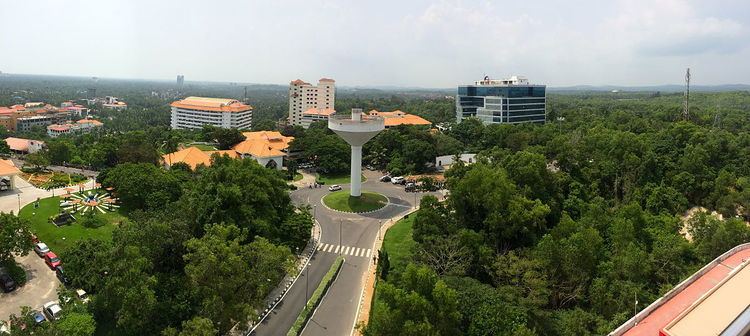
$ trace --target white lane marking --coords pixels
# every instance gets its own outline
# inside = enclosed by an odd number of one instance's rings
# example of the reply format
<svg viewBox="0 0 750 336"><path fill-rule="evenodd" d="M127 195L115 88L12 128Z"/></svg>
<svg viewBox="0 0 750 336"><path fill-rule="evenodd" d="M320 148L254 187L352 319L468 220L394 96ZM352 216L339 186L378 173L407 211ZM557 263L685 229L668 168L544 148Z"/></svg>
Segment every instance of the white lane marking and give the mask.
<svg viewBox="0 0 750 336"><path fill-rule="evenodd" d="M369 258L371 254L371 249L367 249L367 255L366 253L367 258Z"/></svg>
<svg viewBox="0 0 750 336"><path fill-rule="evenodd" d="M339 253L339 249L340 247L338 244L335 249L334 253Z"/></svg>
<svg viewBox="0 0 750 336"><path fill-rule="evenodd" d="M326 252L332 252L334 247L334 245L332 244L330 244Z"/></svg>
<svg viewBox="0 0 750 336"><path fill-rule="evenodd" d="M324 247L328 244L322 244L322 243L318 245L318 249L317 249L318 251L323 250L326 248Z"/></svg>
<svg viewBox="0 0 750 336"><path fill-rule="evenodd" d="M355 251L355 256L361 256L360 253L364 250L360 248L357 248L356 253Z"/></svg>
<svg viewBox="0 0 750 336"><path fill-rule="evenodd" d="M343 254L345 254L349 255L349 251L350 247L348 246L346 246L344 251Z"/></svg>

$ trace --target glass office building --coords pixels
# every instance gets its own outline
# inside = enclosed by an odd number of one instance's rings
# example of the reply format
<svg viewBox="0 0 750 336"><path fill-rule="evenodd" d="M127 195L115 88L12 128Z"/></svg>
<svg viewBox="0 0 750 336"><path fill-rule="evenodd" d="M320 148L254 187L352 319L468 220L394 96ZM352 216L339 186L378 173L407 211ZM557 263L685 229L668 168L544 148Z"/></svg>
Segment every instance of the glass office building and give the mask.
<svg viewBox="0 0 750 336"><path fill-rule="evenodd" d="M459 86L456 101L456 110L457 122L468 117L476 117L486 124L497 123L507 123L512 124L529 122L544 123L546 119L546 85L531 85L526 78L514 76L508 79L500 80L493 80L486 77L482 81L477 81L472 85Z"/></svg>

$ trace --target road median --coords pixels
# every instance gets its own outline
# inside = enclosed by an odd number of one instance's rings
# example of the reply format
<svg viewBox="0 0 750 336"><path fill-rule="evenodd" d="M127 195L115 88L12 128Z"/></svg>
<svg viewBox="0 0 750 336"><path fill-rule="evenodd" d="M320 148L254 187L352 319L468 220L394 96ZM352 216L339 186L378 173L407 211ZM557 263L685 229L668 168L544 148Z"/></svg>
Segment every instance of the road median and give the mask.
<svg viewBox="0 0 750 336"><path fill-rule="evenodd" d="M307 303L290 329L287 334L287 336L296 336L300 334L304 327L312 316L317 307L336 278L342 267L344 259L339 256L325 275L316 289L311 296Z"/></svg>

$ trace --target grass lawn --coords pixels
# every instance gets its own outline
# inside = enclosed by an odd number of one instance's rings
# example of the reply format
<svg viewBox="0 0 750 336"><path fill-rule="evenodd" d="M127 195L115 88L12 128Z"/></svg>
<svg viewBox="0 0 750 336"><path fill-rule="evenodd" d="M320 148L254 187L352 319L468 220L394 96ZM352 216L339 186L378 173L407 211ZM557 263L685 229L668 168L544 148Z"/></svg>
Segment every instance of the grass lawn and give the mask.
<svg viewBox="0 0 750 336"><path fill-rule="evenodd" d="M350 174L346 174L338 175L327 175L317 174L317 181L322 183L326 185L339 184L350 184ZM362 174L362 182L366 182L366 177Z"/></svg>
<svg viewBox="0 0 750 336"><path fill-rule="evenodd" d="M300 173L296 173L293 179L293 181L298 181L302 179L303 179L303 175Z"/></svg>
<svg viewBox="0 0 750 336"><path fill-rule="evenodd" d="M201 150L204 151L213 151L217 149L213 146L202 144L191 144L188 146L192 147L196 147Z"/></svg>
<svg viewBox="0 0 750 336"><path fill-rule="evenodd" d="M97 216L102 216L107 220L107 224L98 228L88 228L84 227L77 222L59 227L48 221L49 217L59 213L59 197L52 197L41 199L39 208L34 209L34 204L31 203L21 209L19 217L24 218L29 220L31 224L31 230L41 241L46 243L51 249L59 255L64 255L66 249L71 246L74 242L86 238L90 238L104 240L111 240L113 231L116 223L126 220L127 218L118 211L102 213L97 212ZM81 215L75 214L76 218Z"/></svg>
<svg viewBox="0 0 750 336"><path fill-rule="evenodd" d="M341 211L350 212L363 212L372 211L384 207L388 201L387 197L377 193L367 192L362 192L361 197L351 197L348 190L341 190L328 194L323 198L323 202L330 208Z"/></svg>

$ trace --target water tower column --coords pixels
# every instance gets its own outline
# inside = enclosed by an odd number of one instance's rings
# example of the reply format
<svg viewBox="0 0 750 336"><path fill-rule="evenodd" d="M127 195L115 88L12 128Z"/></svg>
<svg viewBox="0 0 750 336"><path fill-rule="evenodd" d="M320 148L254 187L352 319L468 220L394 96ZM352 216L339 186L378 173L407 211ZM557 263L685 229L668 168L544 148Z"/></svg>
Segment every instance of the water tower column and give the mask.
<svg viewBox="0 0 750 336"><path fill-rule="evenodd" d="M361 172L362 150L362 146L357 146L351 145L351 190L350 195L355 197L361 196Z"/></svg>

